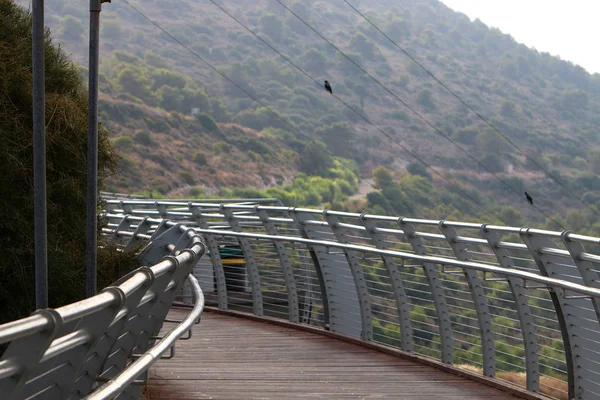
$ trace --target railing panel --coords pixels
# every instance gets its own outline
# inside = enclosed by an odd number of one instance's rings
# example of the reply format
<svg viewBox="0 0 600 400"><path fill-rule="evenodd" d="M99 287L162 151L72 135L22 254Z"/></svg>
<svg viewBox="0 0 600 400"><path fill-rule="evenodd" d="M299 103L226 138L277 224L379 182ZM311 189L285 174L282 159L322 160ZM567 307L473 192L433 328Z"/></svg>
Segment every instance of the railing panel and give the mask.
<svg viewBox="0 0 600 400"><path fill-rule="evenodd" d="M169 309L186 278L205 248L197 234L181 225L151 222L154 227L153 237L147 236L147 219L123 216L117 221L112 215L114 229L108 232L124 249L134 234L139 238L154 239L140 254L140 264L148 263L150 267L143 267L127 275L98 295L57 309L40 310L29 318L0 326L0 345L8 343L0 361L0 391L2 398L13 399L33 398L37 399L82 398L94 391L107 379L114 395L122 393L123 398L139 398L140 385L111 385L111 379L121 379L124 371L129 370L128 362L149 351L161 355L176 343L185 331L172 335L169 340L161 340L161 348L152 347ZM191 287L201 303L194 306L194 313L202 312L202 294L194 278ZM143 365L133 376L132 380L144 374L156 358L145 357ZM167 257L159 259L160 252Z"/></svg>
<svg viewBox="0 0 600 400"><path fill-rule="evenodd" d="M152 235L165 235L189 227L206 236L211 253L216 254L211 265L197 266L194 273L217 288L216 302L222 308L228 307L260 315L264 313L275 317L318 326L348 335L391 345L452 364L468 364L480 368L483 374L517 382L533 392L539 391L566 398L600 399L600 325L600 239L576 234L457 222L402 218L284 207L275 203L202 201L144 200L112 200L107 231L124 248L146 240ZM247 271L236 278L226 271L218 255L221 245L242 247ZM76 358L90 351L88 339L75 335L68 340L83 341L78 349L55 353L43 351L44 361ZM140 308L153 310L153 295L143 295ZM77 373L74 382L84 388L94 385ZM168 240L159 241L153 254L167 251ZM97 349L110 348L104 336L92 346ZM0 364L0 374L15 373L9 363ZM122 330L136 318L124 317ZM154 331L158 325L151 323L143 331ZM90 362L89 371L99 369ZM126 334L113 341L127 340ZM122 211L131 214L124 221ZM248 292L247 279L253 291Z"/></svg>

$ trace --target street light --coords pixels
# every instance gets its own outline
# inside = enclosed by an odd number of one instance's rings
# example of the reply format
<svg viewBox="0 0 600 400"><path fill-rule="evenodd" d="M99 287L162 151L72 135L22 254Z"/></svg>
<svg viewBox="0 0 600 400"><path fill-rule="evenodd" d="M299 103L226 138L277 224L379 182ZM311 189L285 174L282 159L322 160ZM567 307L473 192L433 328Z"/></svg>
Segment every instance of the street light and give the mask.
<svg viewBox="0 0 600 400"><path fill-rule="evenodd" d="M111 0L90 0L90 30L89 53L89 67L88 90L89 94L88 109L88 142L87 151L88 155L87 176L87 256L86 279L86 297L96 295L97 277L97 243L98 167L98 80L100 21L100 15L102 4Z"/></svg>
<svg viewBox="0 0 600 400"><path fill-rule="evenodd" d="M35 268L35 297L36 309L47 308L48 304L47 240L46 176L45 112L45 76L44 55L45 47L44 42L45 38L44 17L44 0L33 0L32 5L32 64L33 86L32 90L33 112L33 146L34 168L34 238L35 256L34 260Z"/></svg>

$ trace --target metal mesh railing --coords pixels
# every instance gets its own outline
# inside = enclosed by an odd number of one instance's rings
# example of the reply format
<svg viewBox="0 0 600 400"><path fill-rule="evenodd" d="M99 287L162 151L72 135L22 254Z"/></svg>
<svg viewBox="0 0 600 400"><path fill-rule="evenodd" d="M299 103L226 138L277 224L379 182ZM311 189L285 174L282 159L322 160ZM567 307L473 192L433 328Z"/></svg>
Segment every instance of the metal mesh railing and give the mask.
<svg viewBox="0 0 600 400"><path fill-rule="evenodd" d="M201 282L216 282L203 288L213 305L223 309L229 308L316 326L336 332L372 341L521 385L531 392L542 392L557 398L600 399L600 346L599 303L600 239L569 233L445 221L436 221L253 204L143 201L108 201L112 211L105 216L114 222L109 228L118 231L125 212L132 221L141 221L158 226L166 217L191 226L208 241L212 240L212 270L204 269ZM218 272L227 266L220 257L213 254L240 248L240 274L238 284L244 286L244 292L233 291L232 276Z"/></svg>
<svg viewBox="0 0 600 400"><path fill-rule="evenodd" d="M170 350L172 358L175 343L187 333L190 338L192 325L198 321L204 306L204 297L198 281L191 272L206 249L199 235L182 225L152 224L143 219L133 221L127 218L121 218L107 229L121 247L133 246L138 242L152 241L140 253L140 265L146 265L130 273L95 296L60 308L39 310L28 318L0 325L0 344L6 347L0 358L0 397L8 399L111 399L115 397L138 399L150 366ZM194 305L182 321L170 321L166 317L177 295L187 297ZM161 337L157 336L165 322L178 324ZM189 286L183 286L187 278Z"/></svg>

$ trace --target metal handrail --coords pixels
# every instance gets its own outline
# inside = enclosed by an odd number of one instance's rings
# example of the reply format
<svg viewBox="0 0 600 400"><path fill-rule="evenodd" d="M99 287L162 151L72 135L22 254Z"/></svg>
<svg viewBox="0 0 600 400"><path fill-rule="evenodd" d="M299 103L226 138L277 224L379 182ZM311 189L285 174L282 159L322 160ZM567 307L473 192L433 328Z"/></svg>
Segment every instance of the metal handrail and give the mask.
<svg viewBox="0 0 600 400"><path fill-rule="evenodd" d="M146 371L170 349L174 346L175 342L192 329L194 323L198 321L204 309L204 297L198 281L193 275L189 275L188 278L192 287L196 300L192 310L181 323L167 333L161 340L124 370L114 379L108 382L86 398L86 400L100 400L111 399L120 394L142 374Z"/></svg>
<svg viewBox="0 0 600 400"><path fill-rule="evenodd" d="M211 292L209 299L222 309L232 307L259 315L269 313L296 323L306 323L336 332L386 344L448 363L469 362L481 367L483 374L493 377L511 371L527 371L522 385L534 393L548 386L557 386L568 398L595 399L600 390L596 377L600 374L600 289L600 256L592 245L600 244L600 239L574 233L439 220L387 216L258 204L239 204L192 201L146 202L142 207L124 199L104 216L111 222L105 231L126 247L132 241L145 238L156 230L182 223L204 236L213 258L196 269L203 290ZM243 251L244 270L228 268L219 256L220 246L236 245ZM137 225L147 223L146 231L138 232Z"/></svg>
<svg viewBox="0 0 600 400"><path fill-rule="evenodd" d="M176 228L155 229L150 242L140 253L140 263L151 266L137 269L97 295L56 309L39 310L30 317L0 325L0 344L9 344L0 360L0 393L10 399L28 398L40 393L55 398L81 397L93 393L89 398L110 399L125 391L134 397L139 397L139 387L129 384L145 371L186 332L190 331L192 323L198 319L204 307L204 298L197 279L189 274L206 250L202 237L179 223ZM197 302L188 316L157 343L152 345L176 295L182 288L187 276ZM134 350L142 353L140 358L127 367ZM95 393L98 382L110 381ZM136 338L131 341L127 336Z"/></svg>

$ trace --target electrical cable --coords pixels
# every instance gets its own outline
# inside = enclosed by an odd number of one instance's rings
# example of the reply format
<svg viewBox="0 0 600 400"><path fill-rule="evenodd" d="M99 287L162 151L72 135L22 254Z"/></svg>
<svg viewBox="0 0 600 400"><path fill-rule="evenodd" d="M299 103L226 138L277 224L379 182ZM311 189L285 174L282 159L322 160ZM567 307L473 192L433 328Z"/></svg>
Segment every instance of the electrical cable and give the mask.
<svg viewBox="0 0 600 400"><path fill-rule="evenodd" d="M561 182L548 171L533 158L531 157L515 143L478 112L454 91L444 83L428 69L384 32L357 8L347 0L341 0L345 3L364 19L412 61L418 66L466 107L488 126L502 137L542 171L544 172L547 177L565 189L570 189ZM600 216L600 212L575 194L567 190L569 194L595 213Z"/></svg>

